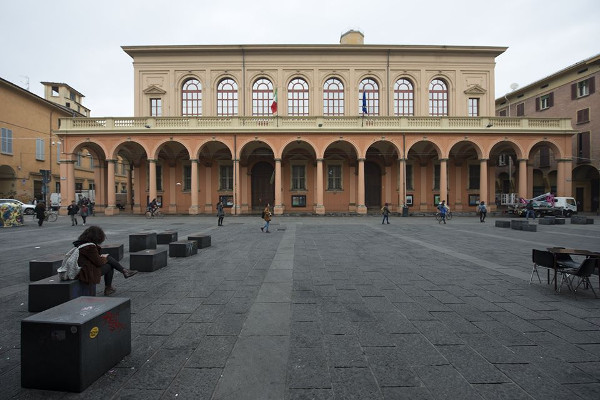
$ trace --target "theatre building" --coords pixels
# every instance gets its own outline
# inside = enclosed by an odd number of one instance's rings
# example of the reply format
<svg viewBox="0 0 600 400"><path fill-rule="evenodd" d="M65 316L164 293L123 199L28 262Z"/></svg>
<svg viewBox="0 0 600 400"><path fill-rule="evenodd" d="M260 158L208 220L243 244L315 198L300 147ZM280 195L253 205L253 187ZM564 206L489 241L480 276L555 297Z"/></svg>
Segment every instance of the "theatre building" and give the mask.
<svg viewBox="0 0 600 400"><path fill-rule="evenodd" d="M156 198L165 213L214 213L217 201L222 198L232 214L256 213L269 203L276 213L366 213L389 202L393 211L434 211L437 203L445 199L455 211L472 211L480 199L494 206L495 199L510 194L528 197L532 195L533 169L530 163L542 147L550 149L557 163L556 186L557 195L571 195L572 129L570 119L495 117L494 60L507 49L502 47L465 46L365 45L362 32L348 31L336 45L238 45L126 46L122 49L133 59L135 112L133 117L63 118L57 132L64 144L60 172L64 206L74 191L73 168L76 154L85 150L99 160L95 173L97 208L111 215L122 211L115 207L115 163L120 159L129 162L134 214L143 212L148 201Z"/></svg>

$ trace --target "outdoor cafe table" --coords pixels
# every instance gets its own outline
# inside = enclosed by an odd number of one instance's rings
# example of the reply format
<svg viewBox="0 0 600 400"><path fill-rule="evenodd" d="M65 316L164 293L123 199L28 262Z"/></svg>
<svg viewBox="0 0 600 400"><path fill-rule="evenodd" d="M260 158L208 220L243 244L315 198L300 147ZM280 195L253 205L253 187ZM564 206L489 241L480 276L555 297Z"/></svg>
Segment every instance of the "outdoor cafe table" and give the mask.
<svg viewBox="0 0 600 400"><path fill-rule="evenodd" d="M554 272L554 281L555 291L559 290L558 289L557 284L557 274L558 268L557 255L560 254L576 255L580 256L584 256L587 258L593 257L594 258L600 258L600 253L587 250L577 249L570 249L562 248L552 247L546 249L554 255L554 262L553 266ZM599 287L600 285L600 269L599 271Z"/></svg>

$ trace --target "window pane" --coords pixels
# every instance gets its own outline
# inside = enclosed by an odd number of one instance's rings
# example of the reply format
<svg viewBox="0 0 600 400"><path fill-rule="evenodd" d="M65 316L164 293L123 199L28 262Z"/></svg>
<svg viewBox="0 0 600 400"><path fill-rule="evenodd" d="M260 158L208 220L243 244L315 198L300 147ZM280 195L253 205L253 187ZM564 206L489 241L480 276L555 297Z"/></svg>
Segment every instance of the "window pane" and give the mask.
<svg viewBox="0 0 600 400"><path fill-rule="evenodd" d="M271 81L263 78L259 79L254 83L252 93L252 108L253 116L268 116L272 115L271 106L273 99L273 85Z"/></svg>
<svg viewBox="0 0 600 400"><path fill-rule="evenodd" d="M183 168L183 189L184 191L189 190L191 190L191 170L192 166L190 165L184 165Z"/></svg>
<svg viewBox="0 0 600 400"><path fill-rule="evenodd" d="M305 166L301 165L293 165L292 168L292 190L304 190L306 189L305 182Z"/></svg>
<svg viewBox="0 0 600 400"><path fill-rule="evenodd" d="M340 190L342 189L341 182L341 166L339 165L329 165L328 168L328 190Z"/></svg>
<svg viewBox="0 0 600 400"><path fill-rule="evenodd" d="M331 78L325 82L323 92L323 116L344 116L344 90L342 82L335 78Z"/></svg>
<svg viewBox="0 0 600 400"><path fill-rule="evenodd" d="M471 117L475 117L479 116L479 99L477 98L469 98L468 103L468 116Z"/></svg>
<svg viewBox="0 0 600 400"><path fill-rule="evenodd" d="M479 189L480 187L480 166L478 165L469 165L469 189Z"/></svg>
<svg viewBox="0 0 600 400"><path fill-rule="evenodd" d="M162 116L162 99L158 98L152 98L151 100L150 98L151 106L151 116L159 117Z"/></svg>
<svg viewBox="0 0 600 400"><path fill-rule="evenodd" d="M414 92L412 83L406 79L401 79L396 82L394 88L394 112L395 116L410 116L414 115Z"/></svg>
<svg viewBox="0 0 600 400"><path fill-rule="evenodd" d="M359 85L359 115L363 113L363 92L364 94L365 106L367 111L366 111L368 115L379 115L379 98L378 85L374 80L370 79L364 79Z"/></svg>
<svg viewBox="0 0 600 400"><path fill-rule="evenodd" d="M238 113L238 88L237 84L234 80L230 79L224 79L218 84L217 95L217 116L236 116Z"/></svg>
<svg viewBox="0 0 600 400"><path fill-rule="evenodd" d="M309 97L308 84L302 78L296 78L291 80L288 86L288 115L293 116L309 116Z"/></svg>
<svg viewBox="0 0 600 400"><path fill-rule="evenodd" d="M439 79L435 79L431 81L429 88L429 114L432 116L448 116L448 91L445 82Z"/></svg>
<svg viewBox="0 0 600 400"><path fill-rule="evenodd" d="M222 190L233 190L233 168L232 164L227 166L221 166L220 169L220 180L219 178L220 185L219 189Z"/></svg>
<svg viewBox="0 0 600 400"><path fill-rule="evenodd" d="M198 80L194 79L190 79L184 82L182 90L182 116L202 116L202 89L201 84ZM159 98L154 100L160 100ZM162 116L162 109L161 114Z"/></svg>

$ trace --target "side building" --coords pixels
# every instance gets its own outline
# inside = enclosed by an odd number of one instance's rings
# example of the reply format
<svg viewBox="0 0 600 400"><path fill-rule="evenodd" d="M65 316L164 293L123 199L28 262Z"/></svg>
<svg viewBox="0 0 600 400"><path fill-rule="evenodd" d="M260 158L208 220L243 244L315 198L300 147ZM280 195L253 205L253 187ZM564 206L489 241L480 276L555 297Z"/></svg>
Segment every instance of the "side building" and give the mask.
<svg viewBox="0 0 600 400"><path fill-rule="evenodd" d="M496 115L500 117L541 118L571 118L576 132L572 139L572 153L565 156L573 159L572 168L572 191L569 196L575 197L578 205L578 211L591 212L599 212L600 182L600 94L595 90L600 78L600 54L570 66L544 78L496 99ZM557 181L559 162L549 146L542 146L538 154L529 162L530 174L534 195L557 191Z"/></svg>
<svg viewBox="0 0 600 400"><path fill-rule="evenodd" d="M74 155L84 150L100 161L96 172L97 206L108 214L117 214L114 174L119 158L128 161L133 171L134 212L141 213L150 199L157 199L166 213L212 213L221 198L233 214L256 213L269 203L277 214L292 212L324 214L330 212L363 214L389 203L393 211L433 212L440 201L445 199L455 211L472 211L481 199L495 208L496 200L512 194L530 198L534 188L529 163L544 148L549 148L559 163L556 179L557 194L571 194L572 140L573 131L570 119L495 117L494 60L507 49L503 47L463 46L364 45L364 34L352 30L342 36L339 45L245 45L127 46L122 49L133 58L134 88L134 113L133 117L65 118L55 132L66 145L61 160L61 182L64 192L74 193ZM515 161L508 166L500 161L504 158Z"/></svg>

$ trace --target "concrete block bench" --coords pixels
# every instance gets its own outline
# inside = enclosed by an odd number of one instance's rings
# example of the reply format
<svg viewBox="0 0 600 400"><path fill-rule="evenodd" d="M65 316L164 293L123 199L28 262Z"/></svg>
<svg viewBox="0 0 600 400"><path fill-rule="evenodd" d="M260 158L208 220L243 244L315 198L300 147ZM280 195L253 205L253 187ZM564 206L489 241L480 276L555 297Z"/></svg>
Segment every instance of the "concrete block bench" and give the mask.
<svg viewBox="0 0 600 400"><path fill-rule="evenodd" d="M38 312L43 311L82 296L96 296L96 284L91 285L83 283L78 280L60 281L58 274L29 284L28 293L28 311L33 312Z"/></svg>
<svg viewBox="0 0 600 400"><path fill-rule="evenodd" d="M157 245L157 235L154 231L149 233L138 233L129 235L129 252L138 252L142 250L151 249L156 249Z"/></svg>
<svg viewBox="0 0 600 400"><path fill-rule="evenodd" d="M161 268L167 266L167 249L147 249L149 250L144 250L133 253L130 254L130 269L131 269L143 272L152 272Z"/></svg>
<svg viewBox="0 0 600 400"><path fill-rule="evenodd" d="M176 231L165 231L163 232L159 232L157 235L157 243L160 244L168 244L172 242L174 242L178 240L178 232Z"/></svg>
<svg viewBox="0 0 600 400"><path fill-rule="evenodd" d="M566 220L565 218L557 217L555 219L555 224L558 225L565 224Z"/></svg>
<svg viewBox="0 0 600 400"><path fill-rule="evenodd" d="M30 260L29 265L29 273L30 281L37 281L46 278L50 277L57 274L57 270L61 265L65 255L45 255L33 260Z"/></svg>
<svg viewBox="0 0 600 400"><path fill-rule="evenodd" d="M522 231L537 232L537 225L533 224L532 224L524 223L526 224L522 224L521 229Z"/></svg>
<svg viewBox="0 0 600 400"><path fill-rule="evenodd" d="M108 254L112 256L114 258L119 261L123 259L124 253L124 244L120 244L115 243L111 244L105 244L101 245L102 251L101 249L101 254Z"/></svg>
<svg viewBox="0 0 600 400"><path fill-rule="evenodd" d="M169 243L169 257L188 257L198 253L197 241L193 240L183 240L181 241L177 241Z"/></svg>
<svg viewBox="0 0 600 400"><path fill-rule="evenodd" d="M503 220L496 220L495 223L495 227L506 228L510 228L511 226L511 221Z"/></svg>
<svg viewBox="0 0 600 400"><path fill-rule="evenodd" d="M131 329L130 298L99 297L81 297L21 320L21 384L23 388L75 392L81 392L117 364L127 355L131 353Z"/></svg>
<svg viewBox="0 0 600 400"><path fill-rule="evenodd" d="M514 230L522 230L522 225L528 222L521 220L511 220L510 223L510 228Z"/></svg>
<svg viewBox="0 0 600 400"><path fill-rule="evenodd" d="M539 219L539 224L542 225L554 225L555 223L556 217L554 216L544 216L544 217Z"/></svg>
<svg viewBox="0 0 600 400"><path fill-rule="evenodd" d="M212 246L211 245L211 235L199 234L188 235L187 239L196 241L198 244L198 249L199 249Z"/></svg>

